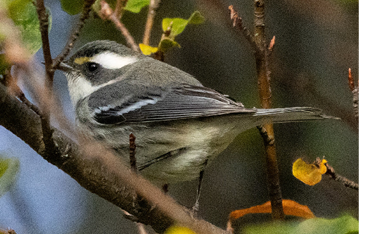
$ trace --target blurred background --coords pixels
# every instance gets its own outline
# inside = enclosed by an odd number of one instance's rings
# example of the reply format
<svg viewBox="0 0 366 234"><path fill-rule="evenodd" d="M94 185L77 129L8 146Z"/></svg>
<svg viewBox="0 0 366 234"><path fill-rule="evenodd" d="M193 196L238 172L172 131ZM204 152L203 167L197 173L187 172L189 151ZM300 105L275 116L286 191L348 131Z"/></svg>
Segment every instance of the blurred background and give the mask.
<svg viewBox="0 0 366 234"><path fill-rule="evenodd" d="M346 213L358 218L358 193L324 176L322 182L312 187L304 184L292 176L292 162L301 157L311 163L317 157L325 157L338 173L358 183L358 124L353 113L351 92L348 87L348 68L352 68L353 77L358 80L358 0L352 0L280 0L266 2L266 28L268 41L276 35L276 42L270 63L273 107L309 106L321 108L326 114L341 117L341 121L325 121L276 125L275 130L283 199L291 199L309 207L317 217L334 218ZM81 187L65 173L48 163L33 151L27 145L5 129L0 126L0 154L17 157L20 161L20 170L17 181L7 193L0 198L0 229L13 228L18 234L29 233L138 233L134 224L123 218L123 213L116 207ZM166 56L166 62L193 75L205 85L229 95L247 107L260 107L256 76L255 60L249 43L231 27L228 6L233 5L249 29L253 29L253 1L226 0L161 0L152 33L151 45L157 46L162 33L161 22L164 17L187 19L195 10L199 10L206 19L205 23L200 25L189 25L183 33L176 38L181 47L171 50ZM200 207L199 216L221 227L225 227L228 216L231 211L261 204L269 200L266 183L266 172L263 142L257 129L252 129L240 135L211 165L205 172ZM62 49L79 16L71 16L63 11L58 0L47 0L46 4L52 12L52 28L50 32L51 49L54 58ZM100 39L109 39L125 44L125 40L111 22L105 22L93 16L87 23L75 48L79 47L89 41ZM170 194L181 204L190 207L194 204L197 185L197 180L170 186ZM142 40L147 12L146 8L136 15L127 11L121 19L139 44ZM74 117L64 75L60 72L56 72L54 88L68 119L73 122ZM271 215L249 215L237 221L239 225L268 221ZM35 62L41 69L42 55L40 50L35 57Z"/></svg>

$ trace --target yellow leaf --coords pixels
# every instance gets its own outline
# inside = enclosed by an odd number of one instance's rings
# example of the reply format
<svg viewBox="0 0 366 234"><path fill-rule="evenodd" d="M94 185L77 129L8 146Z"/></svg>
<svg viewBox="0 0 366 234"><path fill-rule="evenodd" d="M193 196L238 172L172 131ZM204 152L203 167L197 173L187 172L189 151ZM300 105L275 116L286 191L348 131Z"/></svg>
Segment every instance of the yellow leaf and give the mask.
<svg viewBox="0 0 366 234"><path fill-rule="evenodd" d="M312 186L320 182L322 178L322 175L327 172L327 167L324 165L328 162L324 159L319 163L315 164L316 163L310 164L309 164L305 162L300 158L295 161L293 165L293 175L298 179L304 183L308 185Z"/></svg>
<svg viewBox="0 0 366 234"><path fill-rule="evenodd" d="M196 234L195 232L190 229L186 227L174 225L170 227L166 230L164 234Z"/></svg>
<svg viewBox="0 0 366 234"><path fill-rule="evenodd" d="M140 49L144 55L151 55L149 54L156 53L158 51L158 47L151 47L151 46L140 43L139 45Z"/></svg>

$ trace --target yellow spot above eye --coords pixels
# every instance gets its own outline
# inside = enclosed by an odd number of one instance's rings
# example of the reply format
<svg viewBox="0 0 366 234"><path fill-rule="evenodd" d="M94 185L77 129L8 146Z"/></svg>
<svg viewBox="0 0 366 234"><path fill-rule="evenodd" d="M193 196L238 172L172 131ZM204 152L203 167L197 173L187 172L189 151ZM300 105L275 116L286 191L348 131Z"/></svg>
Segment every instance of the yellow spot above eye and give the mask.
<svg viewBox="0 0 366 234"><path fill-rule="evenodd" d="M80 58L76 58L74 61L74 63L81 65L85 63L90 61L92 59L89 57L78 57Z"/></svg>

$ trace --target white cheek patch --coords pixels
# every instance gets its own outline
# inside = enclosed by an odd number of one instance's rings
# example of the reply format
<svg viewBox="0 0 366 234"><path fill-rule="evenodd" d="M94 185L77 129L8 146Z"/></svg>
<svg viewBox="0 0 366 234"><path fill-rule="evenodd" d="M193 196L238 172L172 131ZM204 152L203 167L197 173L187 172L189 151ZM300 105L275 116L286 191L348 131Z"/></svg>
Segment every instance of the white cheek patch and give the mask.
<svg viewBox="0 0 366 234"><path fill-rule="evenodd" d="M90 59L90 62L94 62L101 65L102 66L107 69L119 69L125 66L136 62L137 58L133 56L122 56L118 54L110 52L104 52L95 56Z"/></svg>
<svg viewBox="0 0 366 234"><path fill-rule="evenodd" d="M86 79L79 77L75 79L73 79L73 77L71 74L67 75L68 81L68 85L70 96L72 103L75 107L77 103L80 99L84 98L100 88L100 86L92 86L91 82L86 80Z"/></svg>

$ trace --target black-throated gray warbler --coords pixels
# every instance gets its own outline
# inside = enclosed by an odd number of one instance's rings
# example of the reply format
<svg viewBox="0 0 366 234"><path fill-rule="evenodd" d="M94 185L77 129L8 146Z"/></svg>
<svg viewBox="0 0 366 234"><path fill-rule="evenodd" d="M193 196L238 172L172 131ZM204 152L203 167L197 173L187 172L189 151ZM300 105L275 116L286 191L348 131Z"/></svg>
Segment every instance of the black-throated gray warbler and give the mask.
<svg viewBox="0 0 366 234"><path fill-rule="evenodd" d="M192 76L174 67L133 51L122 45L109 41L95 41L85 45L80 49L65 63L61 63L60 67L66 74L71 100L76 112L76 124L78 132L83 136L94 138L128 162L129 158L129 134L133 133L136 138L136 153L137 167L143 175L154 182L163 183L172 183L197 178L207 163L209 163L230 144L239 133L267 122L287 122L329 118L318 109L307 107L302 107L267 109L249 109L212 89L204 87L201 83Z"/></svg>

